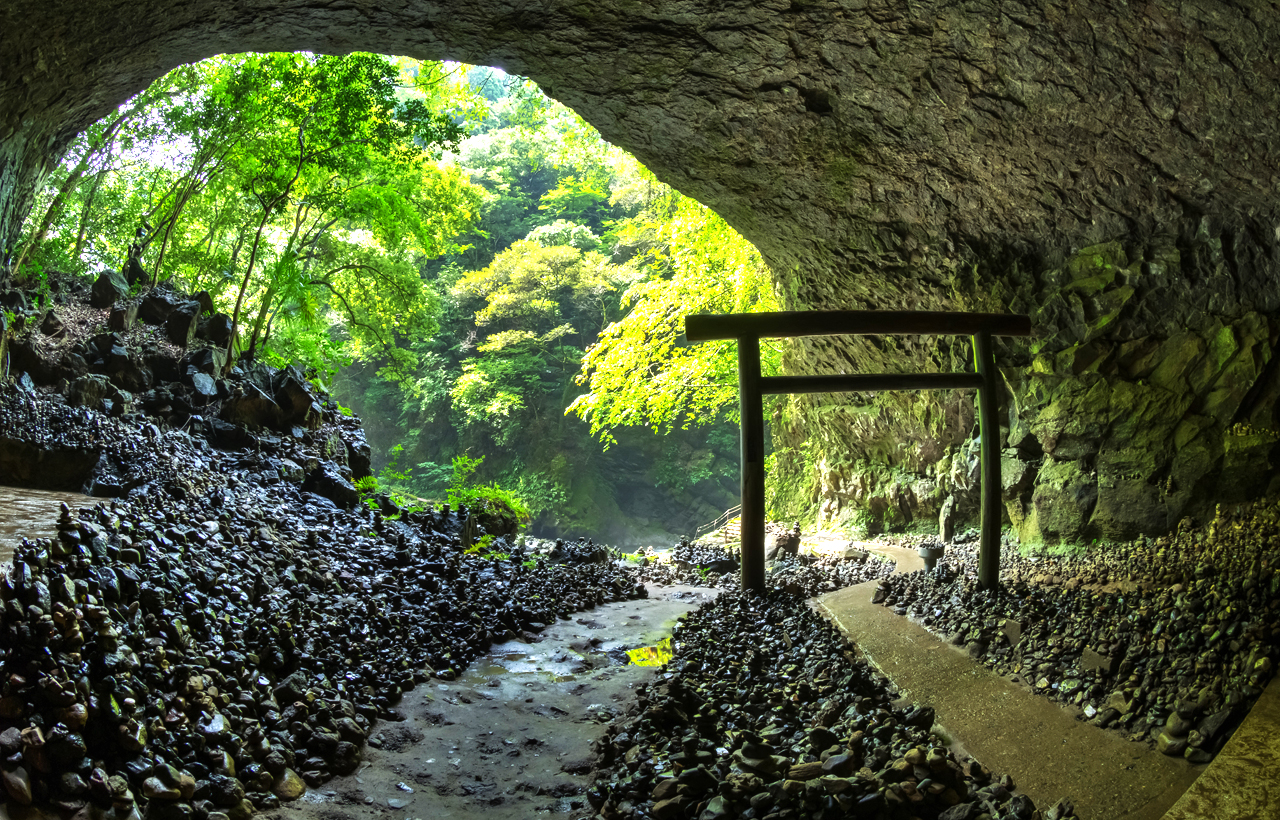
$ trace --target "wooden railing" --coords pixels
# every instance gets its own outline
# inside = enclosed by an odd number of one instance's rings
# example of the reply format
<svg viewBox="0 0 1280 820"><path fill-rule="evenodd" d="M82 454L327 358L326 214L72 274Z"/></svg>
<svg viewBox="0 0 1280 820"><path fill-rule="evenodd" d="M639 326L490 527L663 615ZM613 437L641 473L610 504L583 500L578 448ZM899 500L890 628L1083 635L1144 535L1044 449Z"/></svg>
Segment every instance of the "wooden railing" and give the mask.
<svg viewBox="0 0 1280 820"><path fill-rule="evenodd" d="M740 504L728 510L727 510L715 520L709 523L698 527L694 536L694 541L703 537L703 536L721 529L729 525L733 519L739 517L742 508Z"/></svg>

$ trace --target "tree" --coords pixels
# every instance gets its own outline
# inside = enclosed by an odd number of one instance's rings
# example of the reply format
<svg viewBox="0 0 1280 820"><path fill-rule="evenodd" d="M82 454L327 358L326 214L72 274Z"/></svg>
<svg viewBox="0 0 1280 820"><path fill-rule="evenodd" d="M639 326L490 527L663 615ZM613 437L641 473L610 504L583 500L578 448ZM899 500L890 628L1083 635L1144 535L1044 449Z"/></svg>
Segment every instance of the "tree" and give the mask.
<svg viewBox="0 0 1280 820"><path fill-rule="evenodd" d="M262 132L235 160L247 191L260 213L232 313L232 336L234 341L244 301L266 230L272 219L293 205L294 230L283 254L299 254L304 236L301 231L309 213L335 209L374 156L401 156L429 147L454 145L462 132L450 118L432 112L420 99L397 99L397 70L383 57L366 54L339 56L266 55L246 65L238 77L258 84L265 92L262 103L278 126Z"/></svg>
<svg viewBox="0 0 1280 820"><path fill-rule="evenodd" d="M645 212L629 221L619 235L621 241L643 248L649 276L631 286L621 298L626 315L604 328L583 359L579 381L590 389L574 400L567 410L590 422L591 432L608 445L615 441L612 431L620 426L643 426L665 431L736 418L737 382L736 356L731 342L691 345L683 340L683 318L690 313L760 312L777 309L771 278L757 251L717 216L692 200L662 186L652 186ZM781 353L766 341L762 346L762 370L767 376L777 371Z"/></svg>

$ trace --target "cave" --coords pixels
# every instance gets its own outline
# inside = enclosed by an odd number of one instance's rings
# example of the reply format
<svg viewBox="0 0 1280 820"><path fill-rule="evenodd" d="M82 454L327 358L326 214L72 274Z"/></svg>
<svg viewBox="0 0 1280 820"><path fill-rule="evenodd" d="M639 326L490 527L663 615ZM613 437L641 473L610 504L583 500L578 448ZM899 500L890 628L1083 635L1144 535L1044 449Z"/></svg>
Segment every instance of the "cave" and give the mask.
<svg viewBox="0 0 1280 820"><path fill-rule="evenodd" d="M1280 9L1233 2L1059 3L684 0L511 3L270 0L9 0L0 14L0 264L7 263L37 189L77 133L177 64L243 50L375 51L501 67L533 79L675 187L714 208L765 254L786 310L930 310L1028 314L1034 336L998 342L995 355L1007 394L1001 435L1004 512L1023 545L1135 540L1102 551L1101 582L1126 583L1151 570L1160 588L1151 596L1066 587L1031 552L1009 589L1024 609L995 618L970 617L938 576L891 577L888 563L851 549L862 613L884 638L960 653L935 688L950 690L976 660L1083 704L1089 721L1126 727L1118 746L1147 736L1165 756L1205 763L1272 677L1280 581L1273 554L1278 508L1232 512L1230 505L1280 494L1280 121ZM188 800L217 781L219 816L240 820L265 803L235 792L233 761L264 798L285 800L358 768L366 734L381 748L418 743L390 708L430 680L441 699L413 716L438 735L459 674L491 647L560 625L593 629L586 610L633 605L645 588L587 545L554 545L575 563L477 556L467 511L360 504L346 481L368 471L368 448L356 423L320 397L325 436L287 426L236 442L154 427L137 451L138 501L62 511L52 537L16 550L13 573L0 579L11 654L0 719L26 718L27 705L60 712L51 735L5 730L5 790L20 805L44 800L50 766L14 773L19 746L87 773L56 788L111 804L131 787L147 798ZM600 754L617 766L616 794L587 793L594 810L665 803L672 816L730 817L718 782L695 774L729 749L714 741L723 709L768 718L732 739L737 761L773 779L799 804L824 788L852 788L856 765L925 783L919 767L995 794L991 773L926 751L934 708L900 704L814 614L804 572L793 566L771 599L735 599L679 627L700 653L647 690L601 741ZM818 511L820 523L879 532L907 529L949 510L976 518L978 467L972 394L796 397L771 417L780 491ZM788 347L788 372L832 374L963 370L972 352L955 340L815 337ZM327 489L302 485L303 457L283 472L263 458L261 442L333 463ZM66 728L90 719L113 718L89 743L126 749L110 779ZM58 427L80 431L71 487L99 460L98 432L58 405ZM1027 589L1045 587L1098 622L1110 610L1115 624L1058 635L1059 609ZM690 803L658 769L635 777L641 729L665 764L678 760ZM138 762L148 735L180 729L201 745L174 746L173 761ZM50 641L97 664L82 676L49 675ZM316 750L268 764L257 714L270 717L273 741ZM1010 727L1054 744L1058 735L1006 713L984 737L1001 739ZM859 802L858 816L888 815L884 783ZM227 734L232 715L239 762L202 746ZM339 689L343 711L320 705L320 671ZM738 704L742 676L763 675L768 688ZM938 618L934 636L902 627L906 615ZM862 744L854 756L833 742L833 724ZM402 809L415 789L397 781L388 806ZM705 581L719 569L691 560L682 570ZM28 449L9 458L33 484ZM82 633L73 605L94 593Z"/></svg>
<svg viewBox="0 0 1280 820"><path fill-rule="evenodd" d="M919 309L1009 312L1031 314L1036 335L996 350L1009 395L1003 442L1004 503L1010 523L1025 543L1073 542L1163 533L1219 504L1275 493L1280 371L1273 353L1280 333L1280 217L1277 194L1280 12L1248 4L1154 2L1137 11L1112 4L824 2L488 3L403 2L221 2L16 0L0 13L0 249L11 249L39 182L78 131L176 65L220 53L250 50L377 51L498 66L528 76L677 188L714 208L764 253L787 309ZM780 458L775 480L819 510L822 521L892 530L935 515L947 501L971 513L977 505L971 397L885 396L872 414L822 395L794 400L773 421L774 440L786 446L816 435L808 459ZM792 345L786 366L812 372L909 370L966 361L969 352L944 340L859 343L825 338Z"/></svg>

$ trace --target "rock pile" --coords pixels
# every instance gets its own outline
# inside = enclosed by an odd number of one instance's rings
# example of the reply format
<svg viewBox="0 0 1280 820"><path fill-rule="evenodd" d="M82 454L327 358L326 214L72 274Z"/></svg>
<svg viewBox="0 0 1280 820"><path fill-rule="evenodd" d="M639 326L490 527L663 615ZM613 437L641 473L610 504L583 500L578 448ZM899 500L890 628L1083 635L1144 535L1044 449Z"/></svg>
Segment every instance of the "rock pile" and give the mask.
<svg viewBox="0 0 1280 820"><path fill-rule="evenodd" d="M1078 708L1083 718L1197 763L1210 761L1273 675L1280 642L1280 505L1273 501L1219 512L1207 528L1184 527L1172 536L1138 541L1067 556L1019 555L1014 547L1002 550L1002 589L982 592L976 586L976 552L972 544L950 548L938 571L895 576L881 582L875 599L946 637L998 672L1024 681L1042 694Z"/></svg>
<svg viewBox="0 0 1280 820"><path fill-rule="evenodd" d="M775 562L768 577L770 585L787 591L793 594L811 597L868 581L890 577L895 569L896 562L863 552L859 557L846 558L837 556L825 556L812 560L800 557Z"/></svg>
<svg viewBox="0 0 1280 820"><path fill-rule="evenodd" d="M769 585L799 595L813 596L870 580L887 577L895 567L894 563L866 553L854 551L850 557L832 556L785 555L770 562L767 577ZM644 558L639 572L642 579L654 583L739 589L740 585L738 552L705 543L683 541L672 550L669 562Z"/></svg>
<svg viewBox="0 0 1280 820"><path fill-rule="evenodd" d="M17 805L47 804L62 812L100 818L238 820L298 797L308 786L356 768L368 730L409 687L432 676L449 680L499 636L511 637L604 602L645 595L632 574L609 563L503 555L503 537L494 538L487 556L466 551L461 534L482 535L484 515L465 509L404 510L387 496L365 499L351 483L370 469L360 424L310 388L297 370L251 365L207 373L211 349L178 351L163 364L122 348L128 361L142 361L152 381L142 394L124 387L120 369L82 378L102 378L108 388L72 407L72 382L62 375L51 383L24 370L0 385L0 426L17 456L0 464L22 463L23 454L79 453L87 490L117 499L77 511L64 508L55 538L24 542L0 586L0 788ZM174 299L166 321L191 300Z"/></svg>
<svg viewBox="0 0 1280 820"><path fill-rule="evenodd" d="M965 820L979 816L1031 820L1036 810L1028 796L1015 792L1011 778L996 776L974 761L961 764L931 731L932 709L899 705L891 688L854 654L853 648L834 627L813 612L803 597L774 589L763 596L729 591L685 617L673 636L674 655L656 682L640 690L630 714L612 724L598 747L602 766L588 798L605 820L650 817L658 820L740 818L884 818L913 816L930 820ZM1045 812L1045 819L1074 816L1071 805L1065 801Z"/></svg>

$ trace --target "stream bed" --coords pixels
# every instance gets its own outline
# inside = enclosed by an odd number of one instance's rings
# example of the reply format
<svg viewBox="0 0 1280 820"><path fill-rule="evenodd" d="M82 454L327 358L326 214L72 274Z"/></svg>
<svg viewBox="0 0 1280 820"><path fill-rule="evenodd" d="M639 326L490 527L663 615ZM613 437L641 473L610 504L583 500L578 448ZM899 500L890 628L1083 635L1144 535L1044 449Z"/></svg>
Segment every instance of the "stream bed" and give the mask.
<svg viewBox="0 0 1280 820"><path fill-rule="evenodd" d="M603 735L606 723L634 703L634 687L652 678L656 668L626 663L626 650L660 644L682 614L716 597L719 591L692 587L648 585L649 598L602 605L549 625L539 633L493 645L489 653L476 659L454 682L434 679L407 692L395 709L402 721L379 720L369 738L361 768L353 775L335 778L267 817L342 820L349 818L485 818L489 820L515 820L541 814L590 812L584 793L591 783L591 743Z"/></svg>
<svg viewBox="0 0 1280 820"><path fill-rule="evenodd" d="M57 523L61 503L66 503L73 508L92 506L101 500L77 493L37 490L0 486L0 565L8 566L11 561L14 548L20 544L23 538L51 538L57 535Z"/></svg>

